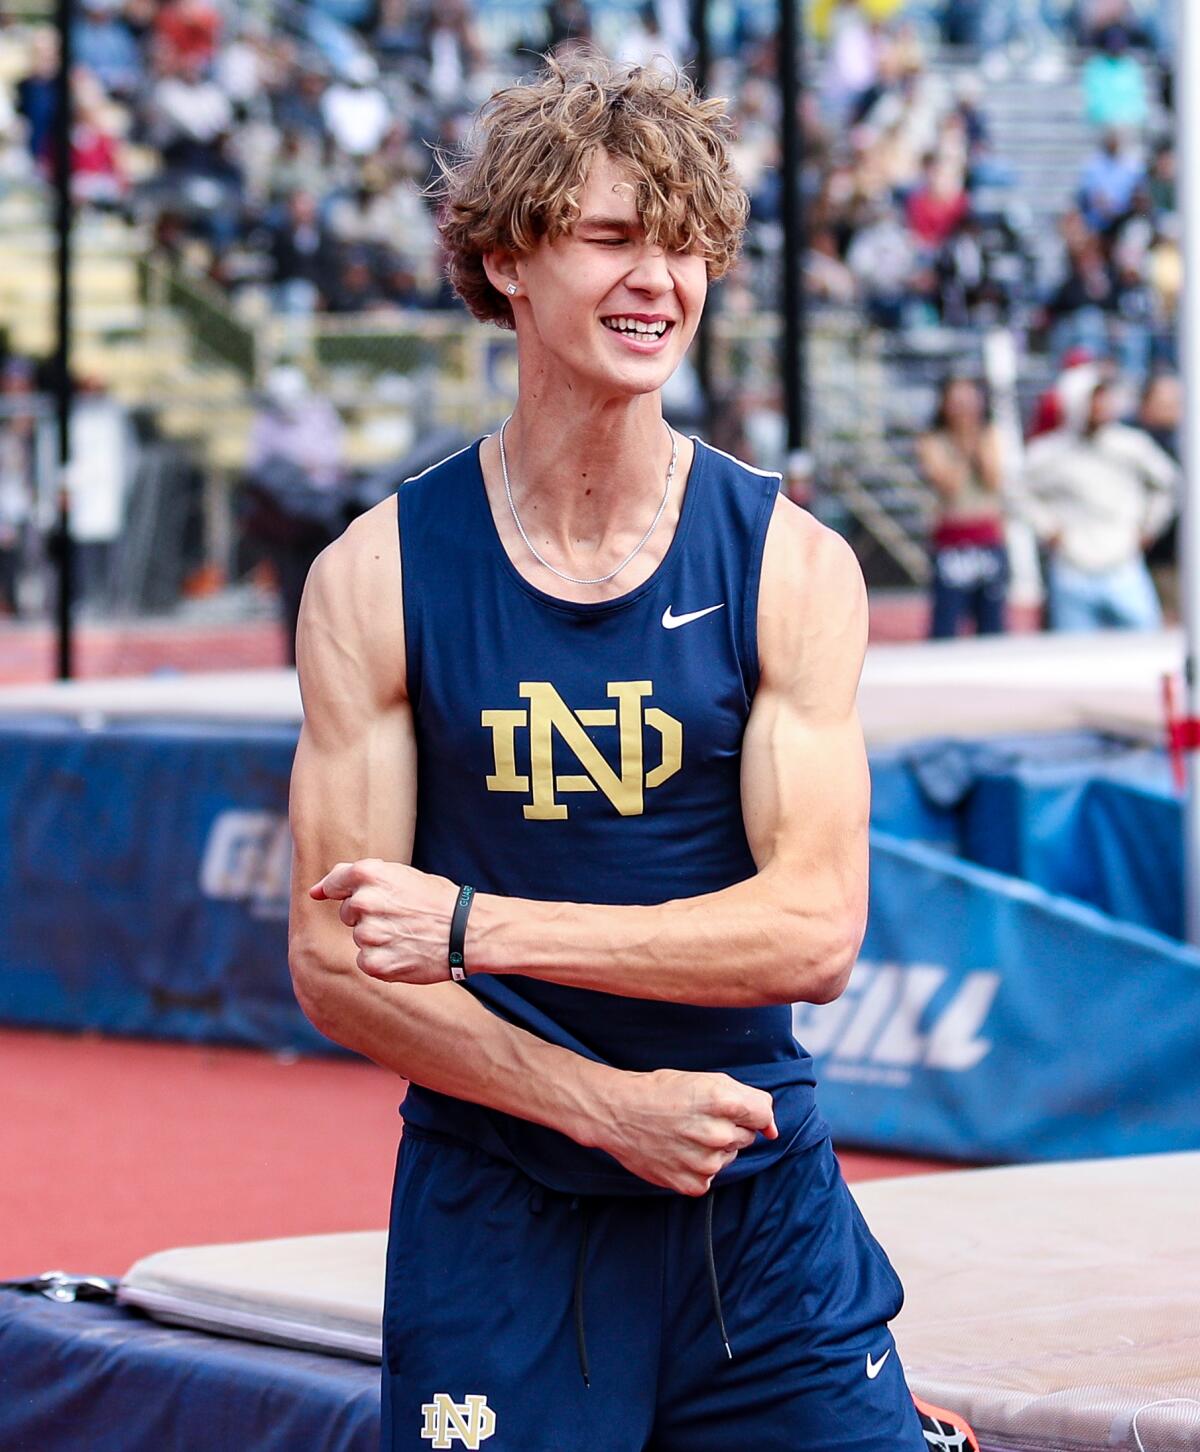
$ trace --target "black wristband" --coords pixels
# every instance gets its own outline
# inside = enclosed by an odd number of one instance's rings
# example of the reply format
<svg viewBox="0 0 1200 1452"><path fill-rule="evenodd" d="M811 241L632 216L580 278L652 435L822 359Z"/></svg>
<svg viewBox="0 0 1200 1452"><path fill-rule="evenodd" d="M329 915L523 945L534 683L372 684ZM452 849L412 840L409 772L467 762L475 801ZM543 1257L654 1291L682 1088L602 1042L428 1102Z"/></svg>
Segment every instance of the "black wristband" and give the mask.
<svg viewBox="0 0 1200 1452"><path fill-rule="evenodd" d="M454 909L450 929L448 958L451 977L454 981L463 981L466 976L465 953L465 938L467 922L475 892L473 886L463 885L459 890Z"/></svg>

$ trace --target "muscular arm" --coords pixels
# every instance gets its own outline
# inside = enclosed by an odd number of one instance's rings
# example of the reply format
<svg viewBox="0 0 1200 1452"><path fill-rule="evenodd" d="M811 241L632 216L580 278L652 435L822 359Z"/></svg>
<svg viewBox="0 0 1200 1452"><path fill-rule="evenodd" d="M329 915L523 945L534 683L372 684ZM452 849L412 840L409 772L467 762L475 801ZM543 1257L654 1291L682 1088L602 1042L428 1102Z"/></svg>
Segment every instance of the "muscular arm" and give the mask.
<svg viewBox="0 0 1200 1452"><path fill-rule="evenodd" d="M305 715L292 773L290 807L294 852L288 953L297 997L308 1016L328 1036L421 1084L563 1130L586 1143L599 1128L592 1120L602 1087L595 1078L613 1072L540 1040L498 1019L460 986L449 982L424 986L377 982L356 970L354 945L335 903L316 902L306 890L338 857L383 857L402 863L410 862L415 824L415 746L411 714L405 694L402 611L394 545L387 549L382 520L364 517L317 560L305 590L297 638L297 658ZM394 501L386 507L395 530ZM473 1052L461 1053L468 1038Z"/></svg>
<svg viewBox="0 0 1200 1452"><path fill-rule="evenodd" d="M317 900L307 890L338 858L410 862L414 832L416 745L405 685L402 601L397 557L394 499L367 513L318 559L309 576L300 615L296 654L306 716L293 767L290 801L294 853L288 955L296 996L307 1015L326 1036L429 1088L558 1129L584 1145L600 1146L641 1177L687 1193L702 1193L714 1173L759 1132L774 1133L769 1096L716 1074L629 1074L592 1062L504 1022L458 984L382 982L359 971L349 925L355 919L351 904ZM435 951L445 963L444 927Z"/></svg>
<svg viewBox="0 0 1200 1452"><path fill-rule="evenodd" d="M465 942L468 969L493 973L513 972L627 996L710 1005L742 1006L827 1000L840 994L858 951L866 918L869 780L854 700L866 642L866 601L861 575L849 547L793 505L777 503L765 551L759 608L760 682L743 742L742 799L747 836L758 870L750 879L718 892L644 908L541 902L482 894L475 900ZM359 966L369 975L427 983L445 975L445 948L453 883L383 864L339 864L321 888L360 904L370 914L359 934Z"/></svg>
<svg viewBox="0 0 1200 1452"><path fill-rule="evenodd" d="M625 995L713 1005L744 1006L776 1002L825 1001L842 992L865 927L869 777L855 700L866 640L866 601L858 565L846 544L787 501L777 502L763 564L759 614L761 678L743 742L742 799L747 836L758 870L754 876L725 890L655 906L620 908L482 898L468 930L467 961L492 972L517 971L550 980Z"/></svg>

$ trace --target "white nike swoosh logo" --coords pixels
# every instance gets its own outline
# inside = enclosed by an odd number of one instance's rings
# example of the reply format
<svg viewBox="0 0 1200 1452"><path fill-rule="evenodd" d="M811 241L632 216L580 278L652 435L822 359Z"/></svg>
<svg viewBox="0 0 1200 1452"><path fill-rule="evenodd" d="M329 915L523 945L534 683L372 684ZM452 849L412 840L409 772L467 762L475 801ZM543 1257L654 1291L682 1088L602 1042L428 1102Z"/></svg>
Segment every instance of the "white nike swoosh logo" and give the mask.
<svg viewBox="0 0 1200 1452"><path fill-rule="evenodd" d="M723 608L725 602L721 602L715 605L691 612L679 615L673 615L671 606L667 607L663 614L661 623L665 629L673 629L681 627Z"/></svg>
<svg viewBox="0 0 1200 1452"><path fill-rule="evenodd" d="M891 1353L890 1347L877 1362L873 1361L871 1354L868 1352L866 1358L866 1374L868 1379L874 1380L879 1374Z"/></svg>

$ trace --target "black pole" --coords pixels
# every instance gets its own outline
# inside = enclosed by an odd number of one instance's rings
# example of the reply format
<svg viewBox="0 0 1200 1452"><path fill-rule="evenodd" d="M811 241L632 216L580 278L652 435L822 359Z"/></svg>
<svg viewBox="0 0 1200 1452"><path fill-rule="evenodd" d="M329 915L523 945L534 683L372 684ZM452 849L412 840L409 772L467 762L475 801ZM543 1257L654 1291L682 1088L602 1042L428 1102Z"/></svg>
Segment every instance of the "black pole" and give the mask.
<svg viewBox="0 0 1200 1452"><path fill-rule="evenodd" d="M707 93L711 72L711 38L708 23L707 6L708 0L690 0L690 22L694 46L693 67L695 82L701 93ZM702 402L706 430L712 428L713 414L712 342L708 310L702 314L695 340L693 356Z"/></svg>
<svg viewBox="0 0 1200 1452"><path fill-rule="evenodd" d="M73 674L73 622L72 617L74 561L70 524L70 501L67 486L67 469L71 455L72 379L71 375L72 181L71 150L72 113L70 79L73 61L72 0L57 0L56 15L60 49L52 154L56 196L57 273L57 343L54 361L54 388L58 442L57 519L54 542L57 575L58 679L70 679Z"/></svg>
<svg viewBox="0 0 1200 1452"><path fill-rule="evenodd" d="M691 0L690 7L691 27L694 46L693 66L696 84L702 92L706 93L711 74L712 51L707 9L708 0Z"/></svg>
<svg viewBox="0 0 1200 1452"><path fill-rule="evenodd" d="M804 282L804 267L807 243L802 184L804 157L800 110L804 67L804 33L803 0L779 0L778 69L782 132L782 331L780 360L787 443L787 488L794 498L807 503L811 469L808 456L809 426L806 368L807 315Z"/></svg>

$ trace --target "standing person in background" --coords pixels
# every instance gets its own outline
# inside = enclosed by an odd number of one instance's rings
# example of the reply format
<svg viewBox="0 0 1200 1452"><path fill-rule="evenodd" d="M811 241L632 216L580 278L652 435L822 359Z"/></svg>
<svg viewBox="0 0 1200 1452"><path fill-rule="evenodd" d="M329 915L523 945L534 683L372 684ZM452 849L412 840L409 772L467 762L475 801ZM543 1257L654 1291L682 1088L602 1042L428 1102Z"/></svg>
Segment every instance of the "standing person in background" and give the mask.
<svg viewBox="0 0 1200 1452"><path fill-rule="evenodd" d="M20 407L19 399L32 395L34 388L34 371L31 364L20 358L8 359L0 379L0 396L6 406L0 414L0 614L21 615L20 581L35 524L36 506L35 443L35 413Z"/></svg>
<svg viewBox="0 0 1200 1452"><path fill-rule="evenodd" d="M1036 401L1026 435L1027 441L1051 433L1063 425L1063 413L1060 389L1064 378L1070 370L1084 366L1094 366L1096 360L1086 348L1076 347L1067 350L1061 361L1059 374L1050 386L1043 390Z"/></svg>
<svg viewBox="0 0 1200 1452"><path fill-rule="evenodd" d="M297 622L305 579L312 562L343 526L341 484L343 478L344 432L339 412L330 400L312 391L302 369L285 363L273 369L267 378L262 405L252 424L247 461L245 530L271 561L279 584L289 662L294 663Z"/></svg>
<svg viewBox="0 0 1200 1452"><path fill-rule="evenodd" d="M78 380L76 400L72 413L72 457L66 473L76 565L76 600L83 611L102 612L110 602L115 553L127 522L126 506L137 461L137 442L127 410L98 378L84 376Z"/></svg>
<svg viewBox="0 0 1200 1452"><path fill-rule="evenodd" d="M1016 511L1026 519L1050 554L1048 583L1051 627L1056 630L1084 631L1108 628L1155 629L1161 625L1162 612L1143 553L1165 529L1176 512L1180 470L1144 429L1118 423L1119 399L1110 379L1102 369L1083 366L1065 373L1058 387L1064 413L1064 426L1030 444L1014 500Z"/></svg>
<svg viewBox="0 0 1200 1452"><path fill-rule="evenodd" d="M972 620L978 635L1004 632L1008 571L1002 504L1003 473L1000 434L988 416L982 387L974 379L952 375L944 382L932 428L918 440L918 459L925 478L937 493L938 505L933 534L933 592L930 636L937 639L955 637L964 618Z"/></svg>

